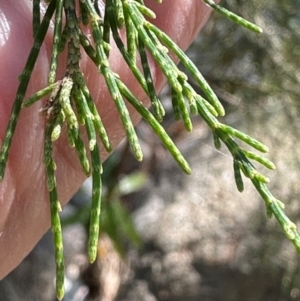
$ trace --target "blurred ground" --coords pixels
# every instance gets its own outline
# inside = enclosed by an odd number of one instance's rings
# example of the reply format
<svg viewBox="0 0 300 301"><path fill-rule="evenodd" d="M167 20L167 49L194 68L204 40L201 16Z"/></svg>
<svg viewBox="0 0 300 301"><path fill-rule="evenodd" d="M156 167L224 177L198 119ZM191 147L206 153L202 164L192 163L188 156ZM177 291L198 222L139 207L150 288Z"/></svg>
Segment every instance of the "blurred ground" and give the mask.
<svg viewBox="0 0 300 301"><path fill-rule="evenodd" d="M200 301L279 301L300 300L300 271L299 258L290 242L285 238L276 221L267 219L263 202L249 181L245 181L245 190L241 195L235 187L231 157L223 146L220 152L214 149L212 135L203 121L198 118L194 119L194 131L187 135L180 124L174 122L169 116L165 122L165 126L191 165L194 173L186 177L144 123L137 128L146 158L142 164L137 164L124 144L120 149L123 159L118 172L118 177L139 168L149 179L144 189L123 199L143 240L143 248L137 251L128 244L126 257L123 261L114 250L112 243L104 234L100 241L98 262L92 266L88 265L85 253L86 234L83 226L76 223L65 228L64 233L67 266L66 301ZM256 22L265 29L265 34L259 37L217 17L208 24L206 30L191 49L190 54L213 86L226 107L227 115L222 121L245 132L266 143L270 149L268 156L277 166L277 171L260 170L272 179L269 187L276 197L286 203L286 212L299 227L300 219L299 192L300 188L299 95L299 40L299 1L243 1L223 1L224 5L237 12L237 4L241 14ZM32 300L55 301L53 283L54 268L51 233L48 233L19 267L0 283L0 299L4 301ZM76 207L74 202L65 209L70 212ZM165 103L169 103L167 89L163 96Z"/></svg>

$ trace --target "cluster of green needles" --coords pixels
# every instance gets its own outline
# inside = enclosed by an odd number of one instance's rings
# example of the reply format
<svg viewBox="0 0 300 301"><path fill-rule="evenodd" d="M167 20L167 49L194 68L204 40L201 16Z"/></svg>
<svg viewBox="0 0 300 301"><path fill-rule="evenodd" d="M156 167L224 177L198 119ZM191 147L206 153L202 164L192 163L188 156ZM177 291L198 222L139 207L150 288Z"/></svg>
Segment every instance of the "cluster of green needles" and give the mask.
<svg viewBox="0 0 300 301"><path fill-rule="evenodd" d="M243 192L243 183L242 174L250 179L265 202L268 217L275 216L287 237L291 240L300 254L300 237L295 226L284 213L284 205L271 194L267 187L268 179L256 170L252 162L260 163L270 169L275 169L274 164L257 153L241 148L236 141L241 140L259 152L265 153L269 150L265 145L245 134L218 121L218 117L225 114L223 107L215 94L197 68L178 46L163 32L149 21L155 18L155 13L145 6L142 0L106 0L104 12L99 9L97 0L47 0L47 9L41 20L41 0L33 0L33 27L34 43L23 71L19 78L20 83L0 153L0 180L3 179L10 148L21 109L28 107L37 101L47 96L47 100L41 112L41 117L46 119L44 142L44 160L51 211L51 221L55 244L56 280L57 297L61 300L64 295L64 262L61 226L59 214L61 210L55 176L56 166L53 156L53 148L60 135L63 126L67 128L68 143L71 148L75 148L84 174L92 176L93 187L88 246L88 255L91 263L96 260L99 233L101 198L101 178L102 168L99 143L109 152L113 151L111 143L101 119L101 113L97 109L80 66L82 49L99 69L99 77L104 78L108 90L119 114L133 153L137 160L141 161L143 156L127 107L132 106L151 127L185 173L191 174L190 167L160 123L164 117L164 107L156 93L146 53L150 54L164 74L171 88L172 94L172 103L175 119L182 120L187 131L192 131L191 115L199 115L205 121L212 131L216 148L220 148L222 143L226 145L232 155L234 175L238 190ZM24 98L40 49L48 29L50 22L54 22L53 46L47 86L27 99ZM111 38L113 38L124 59L140 85L152 102L151 111L140 101L111 69L109 63ZM216 4L211 0L202 0L208 5L233 21L257 33L263 32L260 28ZM192 78L200 87L205 97L199 96L189 83L187 75L179 70L169 55L169 51L175 54ZM57 78L57 69L59 57L64 50L68 54L64 78ZM121 40L119 29L126 29L126 41ZM88 134L88 145L83 142L82 135L83 130ZM89 27L91 35L85 35L82 28ZM157 6L162 1L157 0ZM140 68L137 62L141 62Z"/></svg>

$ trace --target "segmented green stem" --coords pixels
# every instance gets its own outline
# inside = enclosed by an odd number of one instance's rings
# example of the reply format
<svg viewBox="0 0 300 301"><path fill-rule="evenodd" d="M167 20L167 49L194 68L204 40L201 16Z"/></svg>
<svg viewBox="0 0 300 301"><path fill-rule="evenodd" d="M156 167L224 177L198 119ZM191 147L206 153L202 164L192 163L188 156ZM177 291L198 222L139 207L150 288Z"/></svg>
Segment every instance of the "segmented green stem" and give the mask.
<svg viewBox="0 0 300 301"><path fill-rule="evenodd" d="M262 157L261 156L254 153L250 151L242 149L243 152L248 158L256 161L268 168L268 169L275 170L276 168L275 164L266 158Z"/></svg>
<svg viewBox="0 0 300 301"><path fill-rule="evenodd" d="M176 121L180 121L181 119L181 115L179 106L178 95L173 88L172 90L171 88L172 104L172 105L174 117Z"/></svg>
<svg viewBox="0 0 300 301"><path fill-rule="evenodd" d="M211 128L215 136L222 140L226 145L232 154L233 158L239 162L239 167L248 178L253 179L255 178L259 180L264 183L268 183L269 179L258 172L247 158L242 150L236 143L231 136L232 135L237 137L251 146L265 153L268 150L266 146L249 136L223 124L219 123L217 119L212 115L200 99L197 99L197 105L199 113L206 122ZM213 139L219 144L218 140L215 138Z"/></svg>
<svg viewBox="0 0 300 301"><path fill-rule="evenodd" d="M95 127L93 121L94 117L89 108L86 100L84 95L77 85L74 86L72 93L73 91L72 95L76 105L77 111L77 112L80 111L84 120L88 134L89 144L89 148L92 152L97 142L96 137L96 132Z"/></svg>
<svg viewBox="0 0 300 301"><path fill-rule="evenodd" d="M256 178L257 179L263 183L268 183L269 179L261 174L255 169L253 165L247 158L242 150L238 145L233 139L228 132L226 132L221 128L219 128L215 130L216 135L225 143L232 155L235 160L239 162L239 166L241 170L242 170L246 177L252 179Z"/></svg>
<svg viewBox="0 0 300 301"><path fill-rule="evenodd" d="M183 95L183 94L178 93L176 96L178 108L182 117L184 125L187 131L191 132L193 128L189 112L186 106L185 101Z"/></svg>
<svg viewBox="0 0 300 301"><path fill-rule="evenodd" d="M56 82L56 83L49 85L43 89L39 91L27 99L22 103L22 108L28 107L30 106L42 98L51 93L60 85L60 82Z"/></svg>
<svg viewBox="0 0 300 301"><path fill-rule="evenodd" d="M237 15L230 11L229 11L221 6L216 4L213 0L203 0L205 3L211 7L216 11L232 21L254 32L258 33L262 33L263 31L261 28L254 24Z"/></svg>
<svg viewBox="0 0 300 301"><path fill-rule="evenodd" d="M3 179L4 175L10 147L17 123L18 118L21 110L22 102L24 98L28 85L31 75L39 53L42 43L44 39L49 26L50 21L54 12L56 4L56 0L52 0L47 9L41 24L35 38L34 43L29 55L24 69L20 76L20 84L17 91L16 98L13 105L8 125L6 130L6 134L1 148L0 157L0 183Z"/></svg>
<svg viewBox="0 0 300 301"><path fill-rule="evenodd" d="M178 93L182 93L182 87L177 78L178 74L175 72L172 64L170 66L170 61L165 59L165 55L167 50L162 47L157 47L149 37L149 35L146 31L144 27L145 20L143 16L140 12L135 6L135 2L129 1L124 1L123 3L124 7L124 11L126 9L128 14L130 15L131 19L135 26L138 32L139 36L143 41L145 45L161 69L168 80L173 89Z"/></svg>
<svg viewBox="0 0 300 301"><path fill-rule="evenodd" d="M71 99L70 97L72 88L74 84L72 78L68 76L63 79L62 83L59 97L59 101L63 111L66 117L67 122L71 128L72 127L78 129L78 126L79 127L76 115L72 107L71 103Z"/></svg>
<svg viewBox="0 0 300 301"><path fill-rule="evenodd" d="M68 124L68 134L69 142L74 145L69 145L75 147L83 172L88 176L90 175L90 165L89 161L87 157L86 150L84 143L82 139L80 130L77 128L71 127L70 128Z"/></svg>
<svg viewBox="0 0 300 301"><path fill-rule="evenodd" d="M180 61L192 75L195 81L197 82L209 101L213 106L220 116L224 116L225 112L224 108L218 99L216 95L207 82L203 76L195 65L187 56L170 37L154 25L147 21L145 21L145 26L155 34L156 34L163 44L167 47L178 57Z"/></svg>
<svg viewBox="0 0 300 301"><path fill-rule="evenodd" d="M101 70L103 74L105 79L111 95L114 101L118 111L126 133L127 138L132 150L135 157L138 161L142 161L143 157L143 154L133 125L127 108L117 86L116 81L112 73L109 68L102 65Z"/></svg>
<svg viewBox="0 0 300 301"><path fill-rule="evenodd" d="M90 111L93 116L92 120L100 138L106 150L106 151L111 152L112 150L112 146L108 136L105 128L103 124L100 116L96 107L95 103L94 103L87 86L86 85L83 75L81 73L77 73L76 76L76 82L79 86L86 100Z"/></svg>
<svg viewBox="0 0 300 301"><path fill-rule="evenodd" d="M196 100L197 95L188 82L184 81L182 83L183 90L183 94L187 99L189 103L190 111L192 115L196 115L198 113L197 109Z"/></svg>
<svg viewBox="0 0 300 301"><path fill-rule="evenodd" d="M81 58L80 49L81 45L80 40L80 32L78 24L78 19L76 15L75 4L75 0L65 0L64 4L66 13L66 20L67 18L66 25L67 27L69 40L68 45L67 71L68 71L71 77L72 77L73 73L75 74L80 71L79 63Z"/></svg>
<svg viewBox="0 0 300 301"><path fill-rule="evenodd" d="M127 50L128 54L133 62L137 61L136 60L136 55L137 45L136 47L137 39L137 33L135 28L128 13L129 12L124 11L125 24L126 30L127 48Z"/></svg>
<svg viewBox="0 0 300 301"><path fill-rule="evenodd" d="M67 124L67 135L68 143L71 148L75 148L75 140L73 135L75 134L73 133L72 132L69 126Z"/></svg>
<svg viewBox="0 0 300 301"><path fill-rule="evenodd" d="M221 143L220 138L216 135L215 131L211 132L213 133L213 137L214 143L216 149L220 149L221 147Z"/></svg>
<svg viewBox="0 0 300 301"><path fill-rule="evenodd" d="M55 252L56 270L56 293L58 300L62 300L64 296L64 263L63 248L63 244L60 219L59 214L61 209L56 188L49 192L50 198L51 215L51 219L52 229L54 237Z"/></svg>
<svg viewBox="0 0 300 301"><path fill-rule="evenodd" d="M54 124L54 126L53 130L51 134L51 138L52 142L57 141L61 133L61 131L63 124L65 121L65 115L62 110L58 113L56 120Z"/></svg>
<svg viewBox="0 0 300 301"><path fill-rule="evenodd" d="M217 128L218 128L219 124L220 124L216 117L213 115L212 115L210 111L207 107L202 97L198 97L197 96L196 101L198 112L200 115L211 129L213 130Z"/></svg>
<svg viewBox="0 0 300 301"><path fill-rule="evenodd" d="M239 162L235 160L233 160L233 164L234 174L236 184L238 191L242 192L244 189L244 184L243 182L241 173L240 168Z"/></svg>
<svg viewBox="0 0 300 301"><path fill-rule="evenodd" d="M188 80L188 78L186 74L178 69L176 65L169 55L169 49L163 45L162 45L160 41L155 34L145 27L145 30L147 34L150 38L153 43L155 48L159 49L161 57L163 64L172 70L178 81L179 81L180 85ZM181 92L182 90L182 85L181 87Z"/></svg>
<svg viewBox="0 0 300 301"><path fill-rule="evenodd" d="M52 157L52 141L51 137L53 129L53 124L50 120L46 126L45 134L44 155L44 162L46 170L47 179L50 201L51 225L52 230L54 239L55 255L56 269L56 291L57 297L60 301L64 295L64 266L63 243L61 226L59 214L61 210L61 206L59 201L56 187L55 170L55 164Z"/></svg>
<svg viewBox="0 0 300 301"><path fill-rule="evenodd" d="M170 137L168 135L164 129L150 112L131 92L121 81L117 79L117 83L120 90L122 94L128 101L141 115L145 120L152 128L172 155L175 160L185 173L190 174L191 170L189 165Z"/></svg>
<svg viewBox="0 0 300 301"><path fill-rule="evenodd" d="M90 6L87 0L87 6L90 11L91 15L91 19L92 33L96 46L96 51L97 55L100 59L100 70L103 75L110 93L114 101L118 111L126 133L127 138L132 150L134 155L138 161L142 160L143 156L130 116L116 83L114 75L111 70L104 50L101 42L102 40L101 30L99 29L98 22L99 17L94 11L91 5Z"/></svg>
<svg viewBox="0 0 300 301"><path fill-rule="evenodd" d="M119 35L118 29L117 28L115 19L113 11L111 12L110 13L110 23L113 36L114 39L118 48L127 64L142 87L145 92L149 95L148 89L145 77L142 74L137 66L135 61L136 57L132 57L133 54L130 55L130 54L126 49ZM134 42L137 43L137 40Z"/></svg>
<svg viewBox="0 0 300 301"><path fill-rule="evenodd" d="M142 14L145 16L146 16L152 19L155 19L156 17L155 13L150 9L146 7L143 1L135 1L134 4L136 7L140 12Z"/></svg>
<svg viewBox="0 0 300 301"><path fill-rule="evenodd" d="M113 5L113 1L111 0L107 0L106 2L105 9L105 13L103 23L103 35L102 33L103 41L106 42L108 44L110 44L110 30L111 32L110 23L110 13L115 11L114 10ZM109 50L105 50L105 53L108 58L109 55Z"/></svg>
<svg viewBox="0 0 300 301"><path fill-rule="evenodd" d="M120 0L114 0L114 9L116 13L116 19L118 26L118 27L120 30L123 26L125 21L123 20L125 19L124 17L122 1Z"/></svg>
<svg viewBox="0 0 300 301"><path fill-rule="evenodd" d="M51 56L50 70L48 76L48 81L49 85L53 84L55 82L56 72L58 64L58 54L60 49L57 48L59 48L62 32L62 18L63 4L64 0L56 0L56 10L54 26L53 41L52 51Z"/></svg>
<svg viewBox="0 0 300 301"><path fill-rule="evenodd" d="M81 16L81 18L83 25L87 26L89 23L89 15L85 5L84 6L83 1L79 1L80 10Z"/></svg>
<svg viewBox="0 0 300 301"><path fill-rule="evenodd" d="M94 63L97 66L101 62L97 61L96 51L92 46L88 38L80 31L79 36L81 45L86 53L89 57Z"/></svg>
<svg viewBox="0 0 300 301"><path fill-rule="evenodd" d="M296 249L299 254L300 252L300 236L298 232L297 233L297 228L295 224L288 219L283 210L283 204L272 195L265 184L260 182L258 179L252 179L252 182L261 196L265 202L268 211L272 213L275 217L281 226L285 234L289 240L291 240Z"/></svg>
<svg viewBox="0 0 300 301"><path fill-rule="evenodd" d="M147 85L148 91L152 106L153 106L156 118L161 122L165 113L165 111L163 107L161 102L157 96L154 85L149 65L146 53L144 44L142 40L138 38L138 50L140 54L142 66Z"/></svg>
<svg viewBox="0 0 300 301"><path fill-rule="evenodd" d="M100 219L101 204L102 184L101 177L102 169L98 145L95 145L94 149L91 151L92 171L93 186L92 187L92 202L90 218L89 236L88 243L88 255L90 263L94 262L97 256L98 244L99 237Z"/></svg>
<svg viewBox="0 0 300 301"><path fill-rule="evenodd" d="M66 24L63 29L60 37L60 41L57 48L58 53L60 54L65 48L68 36L68 32Z"/></svg>
<svg viewBox="0 0 300 301"><path fill-rule="evenodd" d="M85 117L85 123L89 141L89 147L91 154L92 178L93 185L92 192L92 202L91 211L89 232L88 249L89 261L94 262L97 256L98 244L99 233L100 219L101 195L102 184L101 179L102 168L101 163L99 149L97 144L96 135L95 129L93 121L93 115L90 110L84 95L79 88L75 86L73 90L74 98L76 101L76 105L80 107Z"/></svg>
<svg viewBox="0 0 300 301"><path fill-rule="evenodd" d="M254 148L260 151L265 153L269 151L268 147L259 141L255 139L254 139L248 135L231 127L224 124L223 124L219 126L223 129L222 130L238 138Z"/></svg>
<svg viewBox="0 0 300 301"><path fill-rule="evenodd" d="M40 24L40 0L33 0L33 32L33 37L35 38L38 32Z"/></svg>

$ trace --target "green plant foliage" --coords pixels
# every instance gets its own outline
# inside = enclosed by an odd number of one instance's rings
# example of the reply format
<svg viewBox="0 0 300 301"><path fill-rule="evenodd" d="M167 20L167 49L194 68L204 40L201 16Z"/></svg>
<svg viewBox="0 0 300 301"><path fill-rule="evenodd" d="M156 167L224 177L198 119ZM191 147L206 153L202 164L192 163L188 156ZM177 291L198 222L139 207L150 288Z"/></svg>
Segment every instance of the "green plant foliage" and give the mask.
<svg viewBox="0 0 300 301"><path fill-rule="evenodd" d="M54 237L56 266L57 270L57 297L62 300L64 293L64 270L61 226L59 217L60 205L56 187L55 171L56 167L52 154L54 143L59 138L62 126L66 125L68 133L68 142L71 148L75 148L84 173L92 176L93 185L89 232L88 253L91 263L96 259L100 222L102 180L101 175L103 170L99 151L100 147L97 136L107 151L113 150L109 138L85 81L85 77L80 68L81 50L85 51L99 70L99 78L103 77L123 124L130 147L137 160L141 161L144 157L126 105L127 101L140 114L156 133L185 173L190 174L191 170L183 156L160 124L164 116L164 108L155 91L146 53L151 55L164 74L172 90L172 102L175 119L182 120L187 131L191 131L193 127L190 115L198 115L207 123L214 135L215 147L220 148L222 143L228 148L233 158L234 174L238 190L242 191L244 187L242 174L251 180L254 186L264 200L269 217L273 216L277 219L288 239L290 239L300 254L300 238L295 225L288 219L283 210L283 204L273 196L267 187L268 178L257 171L253 164L252 160L271 169L275 168L274 164L259 154L241 148L236 141L240 140L251 148L263 153L268 152L268 148L262 143L246 134L220 122L217 117L226 113L214 92L194 64L168 36L148 20L155 18L155 13L145 6L142 0L107 0L105 6L105 15L101 16L96 1L88 0L50 0L44 17L40 22L40 1L33 1L33 25L34 43L23 71L19 78L20 83L0 153L0 180L3 179L11 145L18 118L22 107L26 108L48 94L50 96L41 114L46 118L44 156L51 209L51 220ZM27 99L24 99L29 81L52 17L54 20L53 46L47 86ZM154 113L152 114L111 69L108 60L110 53L110 34L114 40L128 66L151 101ZM121 186L113 202L107 202L104 218L107 232L116 244L116 248L121 252L117 224L122 223L123 232L138 245L139 241L127 214L119 201ZM232 21L257 33L263 32L260 28L209 0L202 0L208 5ZM187 75L179 70L168 54L169 50L176 55L192 78L200 87L205 97L200 96L189 83ZM59 55L65 48L68 54L64 77L57 80L57 68ZM121 28L127 31L127 45L123 43L118 33ZM83 125L88 137L88 146L83 143L80 125ZM90 26L92 33L91 37L85 35L80 28L85 26ZM142 72L137 65L139 59L142 64ZM65 22L63 29L62 18Z"/></svg>

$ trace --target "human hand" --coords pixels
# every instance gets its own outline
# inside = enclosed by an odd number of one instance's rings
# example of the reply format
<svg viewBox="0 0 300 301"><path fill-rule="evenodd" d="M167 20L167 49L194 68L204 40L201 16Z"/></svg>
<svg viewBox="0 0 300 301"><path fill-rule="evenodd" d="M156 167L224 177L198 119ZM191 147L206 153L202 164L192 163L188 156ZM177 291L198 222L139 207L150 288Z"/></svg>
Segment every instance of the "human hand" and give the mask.
<svg viewBox="0 0 300 301"><path fill-rule="evenodd" d="M50 219L48 193L45 183L45 175L43 161L43 144L45 120L37 111L44 105L40 101L28 109L24 109L21 113L13 141L4 179L0 186L0 279L4 277L15 267L20 263L50 226ZM0 145L2 144L11 109L19 83L17 78L24 66L33 41L32 36L31 1L20 1L0 0L0 55L1 59L0 76ZM157 17L153 22L164 31L183 49L187 48L209 17L210 10L201 0L164 0L162 4L158 4L151 0L144 2L156 13ZM87 78L87 83L98 108L113 145L117 145L124 136L121 123L117 122L119 118L114 105L109 96L104 82L100 77L97 70L87 57L83 55L81 67ZM58 191L61 203L65 204L78 189L85 178L74 150L69 147L63 136L55 145L55 159L58 167L56 176L58 185ZM52 40L50 31L41 50L27 93L27 97L46 86ZM113 48L111 52L111 67L125 82L134 94L146 103L148 102L142 91L124 62L117 49ZM152 63L153 78L158 92L164 86L165 80L159 69ZM132 110L131 115L134 124L138 123L140 116ZM59 74L63 75L65 66L63 58L60 62ZM102 152L102 159L108 156Z"/></svg>

